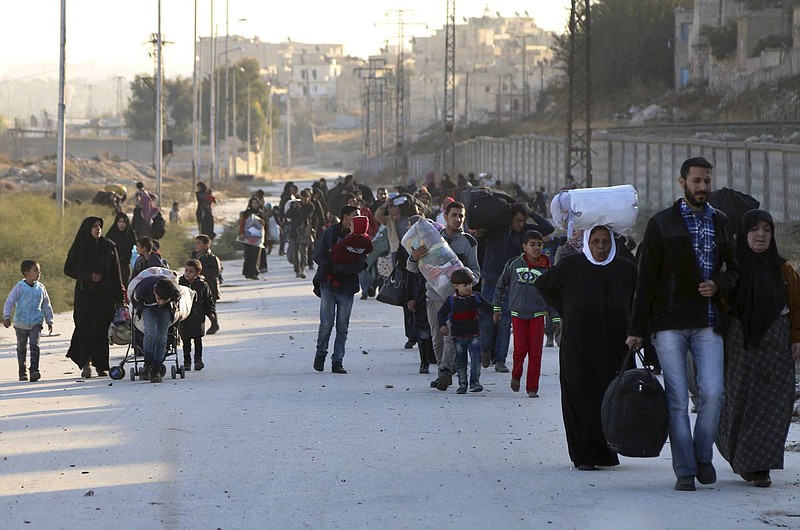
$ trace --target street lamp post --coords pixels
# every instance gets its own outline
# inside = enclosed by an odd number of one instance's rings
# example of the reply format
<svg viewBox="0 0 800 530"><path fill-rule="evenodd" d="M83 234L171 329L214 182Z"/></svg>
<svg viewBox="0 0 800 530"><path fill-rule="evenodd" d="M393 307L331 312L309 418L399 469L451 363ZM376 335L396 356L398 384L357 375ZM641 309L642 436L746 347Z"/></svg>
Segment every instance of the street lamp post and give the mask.
<svg viewBox="0 0 800 530"><path fill-rule="evenodd" d="M157 64L156 87L156 122L155 126L156 130L156 159L157 193L158 197L157 201L160 205L161 196L163 161L163 107L162 98L163 70L161 20L161 0L158 0L158 19L156 57Z"/></svg>
<svg viewBox="0 0 800 530"><path fill-rule="evenodd" d="M213 0L210 0L211 21L210 34L211 32L210 43L210 49L211 53L210 62L210 121L209 134L210 156L210 171L209 186L213 186L216 168L216 122L215 85L216 51L216 37L215 33Z"/></svg>
<svg viewBox="0 0 800 530"><path fill-rule="evenodd" d="M58 206L60 215L63 221L65 200L64 201L65 185L65 169L64 165L65 157L65 56L66 34L66 0L61 0L60 27L59 77L58 98L57 149L56 188L56 199Z"/></svg>

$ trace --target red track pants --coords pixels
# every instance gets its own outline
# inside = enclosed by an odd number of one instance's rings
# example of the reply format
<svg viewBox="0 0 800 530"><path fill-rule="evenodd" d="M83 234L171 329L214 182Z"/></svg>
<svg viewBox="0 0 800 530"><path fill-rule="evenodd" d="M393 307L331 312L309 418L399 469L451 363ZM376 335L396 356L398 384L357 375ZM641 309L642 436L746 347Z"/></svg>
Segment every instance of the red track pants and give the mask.
<svg viewBox="0 0 800 530"><path fill-rule="evenodd" d="M513 358L512 379L521 380L526 355L529 359L525 387L527 392L538 392L543 345L545 317L541 316L533 319L523 319L516 317L512 317L513 340Z"/></svg>

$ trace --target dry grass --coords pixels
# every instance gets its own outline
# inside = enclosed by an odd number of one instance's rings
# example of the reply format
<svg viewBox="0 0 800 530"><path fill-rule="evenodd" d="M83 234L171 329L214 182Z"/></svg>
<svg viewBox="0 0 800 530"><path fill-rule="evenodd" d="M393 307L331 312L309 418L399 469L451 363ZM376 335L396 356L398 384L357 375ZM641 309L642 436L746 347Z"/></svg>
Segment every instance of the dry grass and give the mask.
<svg viewBox="0 0 800 530"><path fill-rule="evenodd" d="M48 289L55 311L66 311L72 307L73 299L74 281L63 274L64 261L82 219L91 215L102 217L107 230L114 217L109 208L90 204L74 205L66 209L63 223L53 201L40 195L22 193L0 194L0 225L3 229L0 233L0 297L4 297L22 277L18 267L23 259L34 259L40 262L43 271L42 282ZM161 241L163 254L174 268L181 270L193 247L193 241L184 228L178 228L168 224L166 236Z"/></svg>

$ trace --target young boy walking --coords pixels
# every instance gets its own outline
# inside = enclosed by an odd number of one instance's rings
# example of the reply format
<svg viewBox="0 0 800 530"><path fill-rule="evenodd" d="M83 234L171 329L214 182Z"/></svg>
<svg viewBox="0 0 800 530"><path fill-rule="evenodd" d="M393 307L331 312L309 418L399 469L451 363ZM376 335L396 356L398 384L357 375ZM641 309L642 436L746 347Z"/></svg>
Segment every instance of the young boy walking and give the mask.
<svg viewBox="0 0 800 530"><path fill-rule="evenodd" d="M43 321L47 322L48 330L52 334L53 324L53 312L46 288L39 280L41 276L41 269L39 263L33 260L23 260L20 268L24 279L15 285L9 294L4 305L3 316L3 325L7 328L11 326L12 311L14 315L14 324L17 340L17 351L19 371L19 381L28 381L26 370L27 343L30 343L30 382L37 382L40 378L39 365L40 351L39 342Z"/></svg>
<svg viewBox="0 0 800 530"><path fill-rule="evenodd" d="M215 303L209 287L202 277L203 267L198 260L193 259L186 262L183 276L179 280L179 285L188 287L195 291L196 295L189 316L180 324L180 335L182 340L184 356L184 364L186 371L191 370L191 344L194 340L195 351L194 356L194 368L197 372L205 367L202 359L203 349L202 338L205 334L205 320L208 316L213 328L216 324L217 318L215 307Z"/></svg>
<svg viewBox="0 0 800 530"><path fill-rule="evenodd" d="M536 280L550 267L549 258L542 253L544 245L542 234L537 231L527 231L523 237L523 254L508 261L498 281L493 301L495 322L500 321L502 301L508 296L508 306L511 313L514 342L513 347L513 363L511 389L515 392L520 391L520 382L526 357L528 357L528 366L526 378L526 390L529 398L538 398L542 352L545 329L545 318L548 314L555 325L561 322L555 310L550 309L544 297L535 285Z"/></svg>
<svg viewBox="0 0 800 530"><path fill-rule="evenodd" d="M197 260L201 263L203 277L210 289L214 302L220 299L220 286L222 282L222 277L221 272L223 268L219 259L211 250L211 240L209 236L205 234L200 234L195 239L195 251L191 257ZM211 335L215 334L219 329L218 320L213 321L207 333Z"/></svg>
<svg viewBox="0 0 800 530"><path fill-rule="evenodd" d="M473 292L472 286L474 279L473 272L469 268L463 267L454 271L451 276L451 282L454 286L456 292L447 298L438 313L438 324L443 337L451 334L455 352L456 369L459 383L457 394L465 394L467 390L467 356L469 355L470 372L469 377L469 392L481 392L483 388L479 381L481 364L480 319L480 311L492 313L493 307L481 294ZM438 389L443 391L447 389L447 385L438 385Z"/></svg>

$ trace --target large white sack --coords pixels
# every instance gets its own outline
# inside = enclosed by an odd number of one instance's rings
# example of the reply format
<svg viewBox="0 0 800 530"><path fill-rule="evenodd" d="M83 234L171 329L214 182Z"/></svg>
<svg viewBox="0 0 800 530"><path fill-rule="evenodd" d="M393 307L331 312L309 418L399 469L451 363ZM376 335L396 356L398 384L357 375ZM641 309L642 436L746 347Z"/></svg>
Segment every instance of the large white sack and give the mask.
<svg viewBox="0 0 800 530"><path fill-rule="evenodd" d="M551 212L554 222L561 227L568 229L570 233L574 230L584 230L599 225L604 225L619 233L624 233L630 230L635 224L638 213L638 195L636 190L631 184L608 187L586 188L562 191L556 195L551 203Z"/></svg>
<svg viewBox="0 0 800 530"><path fill-rule="evenodd" d="M428 253L417 262L420 272L425 278L430 286L444 299L453 292L453 287L450 281L450 277L453 271L463 266L459 259L441 235L432 224L424 220L420 220L410 227L400 242L410 255L415 248L419 248L424 243L428 249Z"/></svg>
<svg viewBox="0 0 800 530"><path fill-rule="evenodd" d="M189 316L196 294L191 288L184 286L178 285L179 290L181 295L176 308L172 323L173 325ZM140 281L147 277L156 276L177 281L178 273L167 268L155 267L151 267L141 272L131 280L128 289L129 296L132 298L136 287ZM133 319L134 325L139 331L144 331L141 316L136 315L136 311L133 311Z"/></svg>

